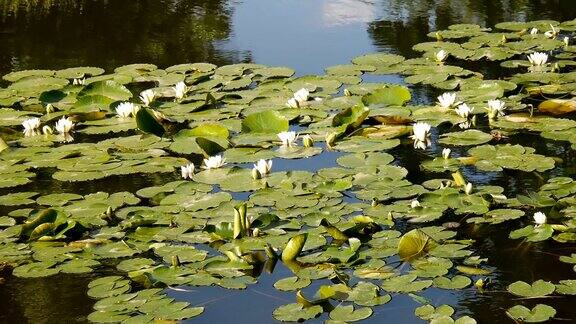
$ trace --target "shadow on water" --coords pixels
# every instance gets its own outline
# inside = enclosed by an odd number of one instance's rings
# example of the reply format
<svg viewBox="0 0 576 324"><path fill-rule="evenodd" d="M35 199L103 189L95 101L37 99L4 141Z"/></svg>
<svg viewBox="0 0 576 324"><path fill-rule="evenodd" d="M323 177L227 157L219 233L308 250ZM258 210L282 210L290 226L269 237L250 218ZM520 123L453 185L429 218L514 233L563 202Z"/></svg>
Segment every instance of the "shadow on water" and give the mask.
<svg viewBox="0 0 576 324"><path fill-rule="evenodd" d="M326 66L347 63L356 55L377 51L396 53L408 57L414 57L413 45L428 40L427 34L455 23L475 23L489 28L500 21L553 19L562 21L576 18L576 3L571 0L373 0L296 0L292 1L154 0L127 1L123 0L5 0L0 3L0 75L15 70L50 68L55 69L84 65L99 66L110 70L120 65L139 62L154 63L161 67L190 62L209 62L220 64L247 62L288 66L296 69L298 74L321 73ZM486 293L480 294L472 287L456 292L448 292L431 289L423 295L437 305L445 303L455 306L458 316L468 314L482 323L509 323L502 310L520 302L502 292L511 281L541 279L555 281L574 276L571 266L557 262L558 255L574 252L575 247L568 245L557 246L552 242L529 244L507 239L510 228L517 228L522 225L517 220L515 226L474 227L470 225L462 226L460 234L477 240L474 246L475 254L488 258L494 284ZM0 288L0 323L62 323L85 322L94 302L86 296L87 284L93 276L58 275L50 278L30 279L9 278ZM272 322L271 314L274 308L295 300L294 292L280 292L273 288L273 282L292 274L279 261L274 272L260 275L257 283L241 291L210 287L183 287L190 292L167 290L169 296L207 307L203 316L195 318L193 322ZM472 168L464 169L465 176L476 184L492 184L505 187L507 196L534 191L551 176L573 176L576 170L575 154L566 143L545 141L531 133L510 138L508 142L534 147L537 153L561 158L562 162L554 170L540 174L521 172L479 172ZM34 183L24 186L23 190L45 193L58 192L74 192L84 194L100 190L109 192L130 191L179 179L177 174L134 177L112 177L92 182L66 183L51 180L48 174L41 173ZM365 322L413 323L419 321L412 312L417 302L404 295L396 295L385 307L374 307L374 315ZM418 167L421 161L440 154L442 148L436 144L424 153L413 154L411 143L406 142L389 152L396 157L395 163L409 169L409 181L420 183L426 179ZM309 159L295 160L275 160L274 171L307 170L312 171L333 166L340 153L330 152ZM411 87L414 104L429 104L435 101L437 91L422 87ZM574 318L573 298L558 298L553 301L560 318ZM402 83L402 78L397 76L378 77L365 75L363 81ZM479 67L489 78L499 78L498 64ZM330 282L319 281L303 291L311 297L319 286ZM466 148L454 150L456 156L466 154ZM241 194L235 198L246 199L249 194ZM439 174L434 177L449 177L449 174ZM314 323L327 319L325 314Z"/></svg>

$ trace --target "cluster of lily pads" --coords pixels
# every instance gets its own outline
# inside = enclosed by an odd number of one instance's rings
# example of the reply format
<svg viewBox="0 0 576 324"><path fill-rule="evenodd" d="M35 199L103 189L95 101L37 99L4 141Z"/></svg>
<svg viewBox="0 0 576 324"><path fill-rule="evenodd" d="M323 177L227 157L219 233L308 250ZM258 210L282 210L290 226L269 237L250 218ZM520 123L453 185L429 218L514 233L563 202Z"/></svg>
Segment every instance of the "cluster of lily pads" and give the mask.
<svg viewBox="0 0 576 324"><path fill-rule="evenodd" d="M295 301L269 312L278 321L304 321L324 314L330 323L364 320L398 294L405 294L424 304L414 310L417 317L435 323L476 323L470 316L455 317L451 305L434 305L418 293L430 289L485 291L491 270L482 255L476 255L470 239L458 237L458 226L509 226L510 238L527 242L552 241L562 245L576 243L576 182L567 177L552 177L537 191L508 198L505 187L475 183L464 176L473 168L476 172L543 172L554 169L558 160L512 142L514 133L534 132L547 139L576 143L576 121L562 116L576 111L576 101L570 99L576 89L576 46L570 45L576 22L537 21L500 23L492 30L475 25L460 24L431 34L435 40L413 46L423 57L408 59L398 55L378 53L356 57L351 64L328 67L325 75L294 77L293 69L255 64L215 65L204 63L183 64L162 69L148 63L122 66L109 73L96 67L19 71L3 76L8 85L0 90L0 151L1 261L11 265L17 277L41 277L64 273L86 273L112 267L114 274L91 281L87 294L97 300L88 319L94 322L150 323L156 320L180 320L201 315L204 308L169 299L159 288L183 285L242 289L257 282L259 268L273 269L279 261L294 274L275 283L276 290L292 292ZM74 183L77 189L90 181L116 179L127 183L140 176L153 179L154 185L128 191L79 193L72 189L61 192L42 189L36 177L51 177L50 183ZM529 298L576 294L576 280L514 282L507 288L512 295ZM408 84L432 86L442 92L435 103L412 105L410 89L403 85L362 82L362 74L402 74ZM519 304L501 312L517 321L541 322L557 316L554 307L540 303L531 309ZM412 183L392 152L401 148L420 158L424 183ZM506 79L486 79L482 74L457 66L466 61L493 62L512 71ZM305 170L274 170L282 159L305 161ZM319 286L314 297L304 295L304 288L328 277L332 283ZM311 162L324 158L335 159L331 167L319 168ZM560 256L559 262L576 263L576 254Z"/></svg>

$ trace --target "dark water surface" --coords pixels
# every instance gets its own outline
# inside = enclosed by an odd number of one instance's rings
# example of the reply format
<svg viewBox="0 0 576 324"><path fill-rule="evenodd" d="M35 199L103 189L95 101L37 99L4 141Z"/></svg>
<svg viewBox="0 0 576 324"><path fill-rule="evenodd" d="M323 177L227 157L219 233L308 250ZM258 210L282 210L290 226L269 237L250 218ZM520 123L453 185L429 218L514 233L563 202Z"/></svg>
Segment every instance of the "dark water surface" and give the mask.
<svg viewBox="0 0 576 324"><path fill-rule="evenodd" d="M378 51L413 56L412 46L427 39L426 33L457 23L474 23L489 27L501 21L552 19L562 21L576 18L576 1L572 0L309 0L250 0L244 1L192 0L0 0L0 74L27 69L56 69L79 66L98 66L110 70L121 65L140 62L153 63L162 68L186 62L209 62L220 64L247 62L293 67L298 75L323 73L324 67L347 63L357 55ZM493 292L478 295L473 287L458 292L430 289L424 296L437 305L444 303L452 305L459 316L470 315L482 323L510 323L502 311L515 303L508 294L502 292L510 282L518 280L532 281L536 278L555 281L575 276L570 265L558 264L556 254L567 254L567 245L558 246L551 242L535 244L529 248L507 238L509 229L495 226L478 233L473 227L462 228L462 234L477 240L475 249L495 271ZM95 275L71 276L60 275L52 278L28 279L9 278L0 288L0 323L64 323L85 322L94 302L86 296L87 284ZM289 271L280 262L272 274L263 272L257 284L244 291L234 291L211 287L191 288L187 291L167 291L173 297L206 307L205 313L193 321L206 323L252 322L261 323L273 322L271 314L275 307L294 301L294 292L279 292L271 287L275 281L288 275ZM496 184L507 188L506 194L523 193L537 188L550 176L572 176L576 169L574 153L559 143L552 145L538 137L524 137L514 142L536 148L539 153L563 158L564 164L541 176L516 172L494 173L474 173L472 169L466 176L478 184ZM389 304L374 309L375 313L365 322L421 323L412 313L417 303L408 296L395 296ZM155 183L173 180L148 178L134 180L118 177L92 183L88 187L65 184L57 191L85 193L110 188L132 191ZM314 169L333 166L337 154L323 155L323 161L278 162L278 169ZM410 169L410 181L418 182L417 164L402 146L392 151L398 163ZM558 311L557 318L575 319L574 298L565 297L551 302ZM437 93L427 88L412 88L416 102L431 102ZM30 185L30 190L42 192L42 181ZM498 67L482 71L493 77L498 75ZM317 289L319 282L303 291L309 296ZM386 82L402 82L400 77L388 76ZM327 319L325 315L314 322Z"/></svg>

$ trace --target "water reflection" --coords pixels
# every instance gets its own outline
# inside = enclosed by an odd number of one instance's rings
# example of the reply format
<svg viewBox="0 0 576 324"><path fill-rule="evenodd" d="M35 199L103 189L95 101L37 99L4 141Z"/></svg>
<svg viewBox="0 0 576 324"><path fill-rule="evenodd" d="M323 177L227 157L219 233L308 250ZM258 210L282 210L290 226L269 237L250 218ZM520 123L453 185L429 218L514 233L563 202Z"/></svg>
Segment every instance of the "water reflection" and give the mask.
<svg viewBox="0 0 576 324"><path fill-rule="evenodd" d="M37 68L59 68L75 66L91 65L111 69L120 65L138 62L154 63L165 67L176 63L204 61L220 64L242 61L250 61L250 53L224 47L232 32L232 21L233 7L229 2L221 0L182 0L160 1L154 0L132 1L117 0L101 1L78 0L70 1L30 0L8 0L2 2L0 9L0 41L3 45L0 55L0 72L5 73L14 70Z"/></svg>

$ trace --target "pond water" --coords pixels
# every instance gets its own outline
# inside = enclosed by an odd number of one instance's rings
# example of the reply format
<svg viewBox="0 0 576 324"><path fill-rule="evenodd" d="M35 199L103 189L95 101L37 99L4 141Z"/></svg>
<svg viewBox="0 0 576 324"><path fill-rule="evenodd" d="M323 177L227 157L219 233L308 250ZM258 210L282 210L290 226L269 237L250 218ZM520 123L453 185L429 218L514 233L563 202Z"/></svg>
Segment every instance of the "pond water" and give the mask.
<svg viewBox="0 0 576 324"><path fill-rule="evenodd" d="M576 2L569 0L544 1L486 0L248 0L244 1L196 0L152 0L136 1L114 0L6 0L0 2L0 76L13 71L40 69L60 69L84 66L96 66L111 72L118 66L135 63L151 63L163 68L182 63L207 62L216 64L253 63L293 68L296 76L321 75L327 67L349 63L354 57L375 52L398 54L410 59L422 54L411 47L430 40L429 33L456 24L469 23L491 28L499 22L546 20L567 21L576 18ZM480 294L473 284L462 290L428 289L420 295L434 305L448 304L455 309L454 319L467 315L482 323L512 323L505 310L519 303L532 307L538 303L551 304L557 311L554 321L564 323L576 321L573 296L555 296L531 301L505 291L510 283L521 280L531 283L539 279L556 283L560 280L576 279L572 264L558 262L558 257L576 252L574 243L560 244L550 240L535 245L507 238L510 231L521 227L507 222L487 227L478 227L463 222L456 238L477 240L468 248L476 255L489 260L483 266L493 272L488 276L492 282L486 292ZM96 272L85 274L59 274L51 277L30 279L7 275L0 289L0 323L63 323L86 322L95 302L87 293L89 282L104 275L116 275L122 272L101 267ZM176 287L166 290L167 296L205 308L203 314L188 321L209 323L250 322L264 323L273 322L272 312L276 307L295 302L295 294L274 289L273 283L294 274L280 261L274 267L251 270L258 282L242 290L231 290L218 287ZM479 171L473 166L461 167L461 173L475 186L490 185L501 186L508 197L536 191L552 177L573 177L576 167L573 150L568 142L545 140L537 134L525 132L502 141L535 148L537 153L561 161L554 169L538 172L511 170L496 172ZM66 192L87 195L96 191L134 193L139 189L180 180L179 174L121 175L85 182L54 181L51 176L54 167L39 171L33 182L17 188L0 189L2 195L23 190L43 194ZM424 152L415 152L409 140L388 151L394 158L392 163L408 169L407 181L418 184L433 178L447 178L447 173L431 175L420 171L420 163L442 153L442 145L438 144L438 133L432 133L433 145ZM405 294L394 294L390 303L373 308L373 313L365 322L423 323L413 312L421 305L416 297ZM292 160L274 159L274 171L306 170L312 172L338 166L337 159L348 153L330 151L307 159ZM428 86L410 85L413 105L433 105L441 91ZM498 79L505 74L498 62L464 62L465 68L483 73L486 79ZM371 75L365 74L362 81L406 84L400 74ZM334 284L337 280L321 279L302 290L311 298L320 286ZM78 134L76 142L97 143L106 136ZM468 146L452 147L453 157L467 156ZM344 202L352 205L362 202L347 190ZM234 200L248 200L249 193L234 193ZM0 206L0 217L18 208ZM441 124L436 132L445 133L456 129ZM322 322L329 319L327 312L309 322ZM480 122L477 129L490 133L490 127ZM197 248L212 251L213 247L199 244ZM449 220L458 221L462 216L452 216ZM405 231L415 226L403 224ZM138 134L133 129L124 134Z"/></svg>

